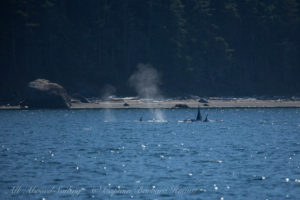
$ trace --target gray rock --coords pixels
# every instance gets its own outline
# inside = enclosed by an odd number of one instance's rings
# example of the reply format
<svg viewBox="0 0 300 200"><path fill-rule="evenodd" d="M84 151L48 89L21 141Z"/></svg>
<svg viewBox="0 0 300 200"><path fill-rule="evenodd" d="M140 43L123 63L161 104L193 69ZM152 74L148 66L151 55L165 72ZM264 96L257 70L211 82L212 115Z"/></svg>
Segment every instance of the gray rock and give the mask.
<svg viewBox="0 0 300 200"><path fill-rule="evenodd" d="M202 98L197 102L204 103L208 103L208 101L206 99Z"/></svg>
<svg viewBox="0 0 300 200"><path fill-rule="evenodd" d="M41 108L55 109L56 108L70 108L71 104L71 101L69 96L64 88L60 85L56 83L50 82L49 80L43 79L37 79L29 83L25 93L25 98L23 102L21 104L22 107L28 106L30 109Z"/></svg>
<svg viewBox="0 0 300 200"><path fill-rule="evenodd" d="M72 95L72 97L78 100L83 103L89 103L89 102L85 97L78 93L76 93Z"/></svg>
<svg viewBox="0 0 300 200"><path fill-rule="evenodd" d="M189 106L185 104L177 104L172 108L189 108Z"/></svg>

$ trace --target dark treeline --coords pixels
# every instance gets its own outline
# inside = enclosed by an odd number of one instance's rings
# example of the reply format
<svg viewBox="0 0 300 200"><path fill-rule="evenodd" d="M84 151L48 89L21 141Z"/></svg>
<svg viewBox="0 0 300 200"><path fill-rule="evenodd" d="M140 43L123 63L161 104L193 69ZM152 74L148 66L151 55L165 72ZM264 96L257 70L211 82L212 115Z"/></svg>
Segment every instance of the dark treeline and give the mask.
<svg viewBox="0 0 300 200"><path fill-rule="evenodd" d="M162 90L166 96L195 95L233 96L256 95L300 95L300 0L294 0L179 0L21 0L6 0L1 2L2 15L1 20L1 70L0 95L2 99L21 98L26 84L37 78L45 78L63 85L71 94L77 92L87 96L99 96L104 86L108 84L115 86L118 95L135 95L133 89L129 87L128 80L139 63L151 64L162 74Z"/></svg>

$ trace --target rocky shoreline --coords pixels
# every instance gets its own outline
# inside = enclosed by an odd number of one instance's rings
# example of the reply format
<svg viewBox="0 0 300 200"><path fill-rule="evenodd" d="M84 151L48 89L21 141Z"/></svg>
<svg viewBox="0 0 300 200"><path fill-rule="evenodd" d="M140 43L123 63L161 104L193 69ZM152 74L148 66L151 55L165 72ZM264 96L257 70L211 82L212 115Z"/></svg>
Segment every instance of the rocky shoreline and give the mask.
<svg viewBox="0 0 300 200"><path fill-rule="evenodd" d="M48 80L39 78L28 83L27 87L24 92L24 96L18 104L12 102L11 104L7 103L0 103L0 109L77 109L121 109L123 108L128 109L132 108L134 109L138 108L145 109L161 109L184 108L197 108L198 106L202 108L277 108L300 107L300 98L296 97L291 97L289 98L281 96L273 97L249 97L245 98L225 97L207 97L203 98L198 96L181 97L169 98L156 98L148 99L136 97L119 97L106 95L101 98L87 98L77 93L70 95L62 86L57 83L52 82Z"/></svg>
<svg viewBox="0 0 300 200"><path fill-rule="evenodd" d="M293 100L289 99L272 99L264 100L253 98L228 98L224 99L220 98L208 98L204 100L194 99L181 99L183 100L171 99L157 100L149 99L127 98L117 98L115 99L106 100L96 99L89 99L88 103L84 103L80 101L73 99L69 109L122 109L120 108L129 109L134 109L138 108L145 109L150 109L154 108L160 109L183 108L197 108L199 104L200 108L296 108L300 107L300 100L298 99ZM0 109L26 109L26 108L19 106L2 105Z"/></svg>

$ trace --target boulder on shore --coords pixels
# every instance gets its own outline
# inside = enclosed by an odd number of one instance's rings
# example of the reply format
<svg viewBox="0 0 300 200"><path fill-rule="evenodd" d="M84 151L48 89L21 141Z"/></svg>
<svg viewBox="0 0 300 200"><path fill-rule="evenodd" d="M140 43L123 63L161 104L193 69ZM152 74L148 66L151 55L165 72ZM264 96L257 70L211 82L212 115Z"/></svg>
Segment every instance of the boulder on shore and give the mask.
<svg viewBox="0 0 300 200"><path fill-rule="evenodd" d="M50 109L61 108L70 108L71 104L71 101L69 96L64 88L60 85L56 83L50 82L49 80L43 79L36 79L28 84L27 88L25 92L25 98L23 102L20 103L21 107L23 107L27 106L31 109L38 108L46 108Z"/></svg>
<svg viewBox="0 0 300 200"><path fill-rule="evenodd" d="M188 108L190 107L186 104L176 104L176 105L172 107L174 108Z"/></svg>
<svg viewBox="0 0 300 200"><path fill-rule="evenodd" d="M76 93L72 95L72 99L73 98L80 101L80 102L85 103L89 103L89 102L85 97L78 93Z"/></svg>
<svg viewBox="0 0 300 200"><path fill-rule="evenodd" d="M208 103L208 101L206 99L202 98L197 102L204 103Z"/></svg>

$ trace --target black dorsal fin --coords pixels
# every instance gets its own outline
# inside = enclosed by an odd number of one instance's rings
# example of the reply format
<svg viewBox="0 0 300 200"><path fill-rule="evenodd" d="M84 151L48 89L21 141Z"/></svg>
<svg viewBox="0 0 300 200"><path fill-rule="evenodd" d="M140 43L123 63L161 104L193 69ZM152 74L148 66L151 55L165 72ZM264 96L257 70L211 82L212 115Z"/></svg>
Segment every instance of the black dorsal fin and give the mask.
<svg viewBox="0 0 300 200"><path fill-rule="evenodd" d="M202 121L202 118L199 105L198 106L198 111L196 120L198 121Z"/></svg>
<svg viewBox="0 0 300 200"><path fill-rule="evenodd" d="M207 113L204 121L207 122L208 122L208 115Z"/></svg>

